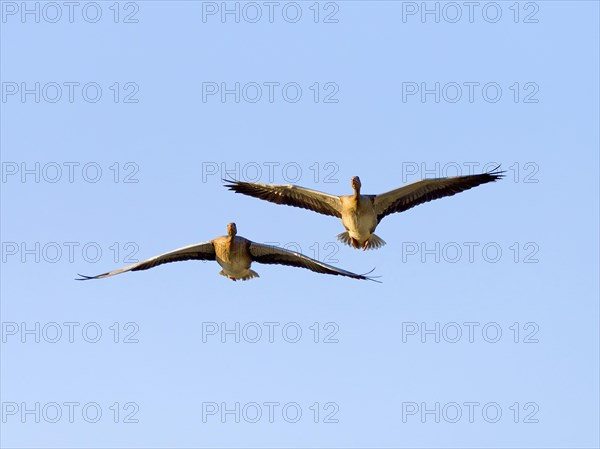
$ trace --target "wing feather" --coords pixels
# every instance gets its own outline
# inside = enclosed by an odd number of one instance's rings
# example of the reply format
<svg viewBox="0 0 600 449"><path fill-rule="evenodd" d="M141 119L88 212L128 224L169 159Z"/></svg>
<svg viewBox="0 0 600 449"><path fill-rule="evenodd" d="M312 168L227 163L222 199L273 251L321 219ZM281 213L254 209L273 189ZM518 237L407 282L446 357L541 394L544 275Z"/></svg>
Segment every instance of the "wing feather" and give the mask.
<svg viewBox="0 0 600 449"><path fill-rule="evenodd" d="M150 269L156 266L177 261L194 260L215 260L215 250L212 241L191 245L184 247L159 255L138 263L95 276L86 276L80 274L78 280L100 279L130 271L138 271Z"/></svg>
<svg viewBox="0 0 600 449"><path fill-rule="evenodd" d="M315 212L336 217L341 218L341 199L337 196L331 195L318 191L292 185L262 184L236 181L224 179L226 187L232 191L264 200L277 204L287 205L311 210Z"/></svg>
<svg viewBox="0 0 600 449"><path fill-rule="evenodd" d="M354 273L341 269L332 266L316 260L302 254L283 249L278 247L251 242L249 250L252 257L253 261L265 264L279 264L308 269L318 273L344 276L356 279L371 280L375 280L371 277Z"/></svg>
<svg viewBox="0 0 600 449"><path fill-rule="evenodd" d="M505 172L498 171L498 168L486 173L474 175L452 177L421 180L408 185L376 196L374 200L374 207L379 221L384 217L393 213L405 211L420 204L455 194L489 182L493 182L503 177Z"/></svg>

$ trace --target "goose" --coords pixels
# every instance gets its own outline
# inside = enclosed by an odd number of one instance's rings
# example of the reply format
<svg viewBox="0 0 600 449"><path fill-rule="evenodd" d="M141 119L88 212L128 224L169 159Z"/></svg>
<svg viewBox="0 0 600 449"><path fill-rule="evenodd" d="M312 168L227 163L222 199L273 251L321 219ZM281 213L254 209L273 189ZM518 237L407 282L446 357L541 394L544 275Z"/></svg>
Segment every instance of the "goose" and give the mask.
<svg viewBox="0 0 600 449"><path fill-rule="evenodd" d="M361 179L357 176L351 177L351 185L354 191L354 195L336 196L294 185L262 184L223 179L225 187L232 191L275 203L308 209L315 212L340 218L346 231L337 236L341 242L357 249L376 249L385 245L385 241L373 233L383 217L398 212L403 212L420 204L461 192L483 184L501 179L505 172L499 170L499 166L491 171L481 174L441 178L424 179L378 195L361 195Z"/></svg>
<svg viewBox="0 0 600 449"><path fill-rule="evenodd" d="M227 225L228 234L209 241L180 248L154 257L138 263L95 276L77 275L81 276L75 280L101 279L130 271L146 270L162 264L187 260L215 260L223 269L218 273L234 281L241 280L245 281L259 276L255 271L250 269L252 262L267 264L279 264L308 269L318 273L343 276L357 279L377 281L372 277L354 273L334 267L318 261L299 253L272 246L256 243L237 235L237 227L234 222Z"/></svg>

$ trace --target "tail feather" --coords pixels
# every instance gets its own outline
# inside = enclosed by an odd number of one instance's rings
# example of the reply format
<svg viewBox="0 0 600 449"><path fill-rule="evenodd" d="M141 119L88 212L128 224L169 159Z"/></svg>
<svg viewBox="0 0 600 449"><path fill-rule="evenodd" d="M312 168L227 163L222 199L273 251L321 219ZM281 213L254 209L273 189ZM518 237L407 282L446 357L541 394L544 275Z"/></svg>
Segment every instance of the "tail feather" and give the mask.
<svg viewBox="0 0 600 449"><path fill-rule="evenodd" d="M253 270L249 270L249 274L241 279L245 281L247 280L251 280L250 279L259 277L258 273Z"/></svg>
<svg viewBox="0 0 600 449"><path fill-rule="evenodd" d="M339 241L349 246L356 247L354 243L352 238L350 237L348 232L346 231L347 232L339 233L337 237Z"/></svg>
<svg viewBox="0 0 600 449"><path fill-rule="evenodd" d="M239 278L233 277L230 275L224 272L224 270L220 270L219 274L228 278L234 281L240 280L244 281L259 277L261 277L253 270L247 270L249 271L247 275L243 277Z"/></svg>
<svg viewBox="0 0 600 449"><path fill-rule="evenodd" d="M363 247L364 250L377 249L382 247L387 244L386 243L385 241L376 235L372 233L365 247Z"/></svg>
<svg viewBox="0 0 600 449"><path fill-rule="evenodd" d="M356 249L361 249L366 250L377 249L385 245L387 243L375 234L371 234L368 240L362 245L355 239L351 238L348 231L338 234L337 238L341 242Z"/></svg>

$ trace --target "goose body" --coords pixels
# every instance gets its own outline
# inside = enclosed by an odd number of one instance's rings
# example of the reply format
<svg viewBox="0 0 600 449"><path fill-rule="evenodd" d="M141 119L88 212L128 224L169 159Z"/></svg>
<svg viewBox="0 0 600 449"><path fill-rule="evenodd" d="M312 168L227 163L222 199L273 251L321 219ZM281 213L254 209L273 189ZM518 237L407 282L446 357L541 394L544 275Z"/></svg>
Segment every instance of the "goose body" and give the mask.
<svg viewBox="0 0 600 449"><path fill-rule="evenodd" d="M461 192L483 184L502 179L504 172L497 169L482 174L421 180L382 194L374 195L361 194L361 182L358 176L352 177L351 184L354 191L354 195L337 196L293 185L275 185L243 182L224 179L226 187L232 191L265 200L270 202L308 209L315 212L340 218L346 231L338 235L339 241L358 249L378 249L386 243L374 233L381 220L392 213L403 212L420 204Z"/></svg>
<svg viewBox="0 0 600 449"><path fill-rule="evenodd" d="M223 236L212 240L215 251L215 257L216 261L222 268L220 274L234 280L246 280L259 276L256 272L250 269L252 262L252 258L249 249L250 245L250 241L240 236Z"/></svg>
<svg viewBox="0 0 600 449"><path fill-rule="evenodd" d="M250 268L252 263L279 264L308 269L323 274L336 275L365 280L375 280L374 278L340 269L316 260L302 254L276 247L257 243L237 235L237 226L232 222L228 226L228 234L203 243L188 246L174 250L132 265L95 276L89 276L81 275L77 280L101 279L130 271L146 270L165 263L188 260L215 260L222 268L220 274L234 281L241 280L247 280L260 276Z"/></svg>
<svg viewBox="0 0 600 449"><path fill-rule="evenodd" d="M346 232L339 235L338 238L345 243L357 248L369 247L373 247L375 240L369 242L377 226L378 222L374 207L373 198L368 196L362 195L357 197L353 195L351 196L340 196L342 211L342 223L346 230Z"/></svg>

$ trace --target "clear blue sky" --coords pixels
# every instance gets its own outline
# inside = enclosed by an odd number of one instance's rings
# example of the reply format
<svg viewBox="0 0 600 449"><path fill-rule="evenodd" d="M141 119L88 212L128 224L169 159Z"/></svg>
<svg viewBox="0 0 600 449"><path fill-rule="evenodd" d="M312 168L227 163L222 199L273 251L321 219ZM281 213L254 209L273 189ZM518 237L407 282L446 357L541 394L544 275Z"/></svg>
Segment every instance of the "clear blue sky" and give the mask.
<svg viewBox="0 0 600 449"><path fill-rule="evenodd" d="M439 4L439 23L433 14L421 15L421 2L278 3L271 12L263 2L239 8L240 22L231 14L221 18L221 2L144 2L113 5L113 1L77 7L25 4L32 12L23 16L20 2L2 2L1 38L2 262L1 445L14 447L599 447L598 257L599 41L597 2L498 3L500 9ZM365 194L385 191L426 176L465 173L474 162L475 172L499 162L507 172L506 179L384 219L376 233L388 243L382 250L363 253L334 243L343 225L335 219L234 194L221 187L222 163L237 179L297 184L337 194L350 194L349 177L360 174ZM184 262L94 282L74 282L75 273L98 274L127 264L129 253L138 260L224 234L227 222L236 221L240 234L255 241L297 245L304 252L358 273L375 268L383 284L326 276L287 267L254 265L261 278L236 284L219 275L217 263Z"/></svg>

